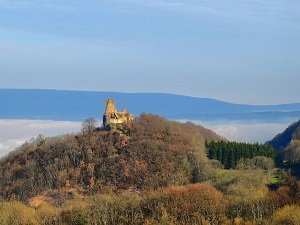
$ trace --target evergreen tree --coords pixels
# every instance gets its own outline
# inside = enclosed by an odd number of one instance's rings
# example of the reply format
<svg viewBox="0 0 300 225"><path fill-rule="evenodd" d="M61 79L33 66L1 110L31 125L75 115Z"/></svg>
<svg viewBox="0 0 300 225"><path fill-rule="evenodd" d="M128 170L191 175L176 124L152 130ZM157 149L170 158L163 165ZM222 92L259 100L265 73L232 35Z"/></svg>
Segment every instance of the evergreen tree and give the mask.
<svg viewBox="0 0 300 225"><path fill-rule="evenodd" d="M206 144L207 149L209 158L218 160L223 164L226 169L235 168L235 165L236 167L238 161L243 158L252 158L258 156L264 156L270 158L275 159L276 154L275 150L272 146L255 143L253 144L246 143L230 142L221 141L217 142L213 141L211 142Z"/></svg>

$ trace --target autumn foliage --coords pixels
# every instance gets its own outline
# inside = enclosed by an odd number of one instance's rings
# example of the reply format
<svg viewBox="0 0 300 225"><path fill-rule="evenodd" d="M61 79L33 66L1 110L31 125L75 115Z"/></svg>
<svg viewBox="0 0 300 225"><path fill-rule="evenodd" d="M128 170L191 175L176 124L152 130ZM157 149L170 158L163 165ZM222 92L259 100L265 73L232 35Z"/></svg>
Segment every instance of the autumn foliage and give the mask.
<svg viewBox="0 0 300 225"><path fill-rule="evenodd" d="M173 122L154 115L143 114L130 125L109 131L99 128L84 130L76 134L45 138L41 136L25 143L0 161L0 224L73 224L78 225L93 224L204 224L224 225L279 224L299 224L300 183L295 177L287 176L277 189L269 190L267 186L273 166L273 159L255 155L250 149L243 153L238 143L218 142L223 139L204 127L190 123ZM227 145L239 149L229 154L239 153L243 158L235 158L235 170L222 168L232 168L211 157L215 160L208 159L207 155L215 152L206 148L207 143ZM264 147L259 145L246 145L264 152ZM274 152L270 148L265 147L272 157ZM245 157L246 152L251 158Z"/></svg>
<svg viewBox="0 0 300 225"><path fill-rule="evenodd" d="M97 128L92 132L84 132L73 135L68 135L45 139L41 144L27 143L1 160L0 165L0 193L6 200L13 194L20 200L24 201L49 189L76 188L82 188L88 193L101 193L108 188L115 190L124 190L129 189L139 191L157 189L174 185L181 185L204 179L203 174L196 172L202 165L203 169L207 163L205 148L205 141L216 140L220 139L216 134L200 126L189 123L172 122L158 116L142 114L127 131L126 135L117 130L108 132Z"/></svg>

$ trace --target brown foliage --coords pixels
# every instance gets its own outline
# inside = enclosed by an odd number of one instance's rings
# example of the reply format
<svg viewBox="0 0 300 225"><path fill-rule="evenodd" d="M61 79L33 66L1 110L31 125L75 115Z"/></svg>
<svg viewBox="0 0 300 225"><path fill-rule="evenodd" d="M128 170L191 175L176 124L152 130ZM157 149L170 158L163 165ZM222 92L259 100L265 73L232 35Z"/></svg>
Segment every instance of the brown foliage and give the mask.
<svg viewBox="0 0 300 225"><path fill-rule="evenodd" d="M184 186L174 186L158 191L148 191L142 193L143 199L142 207L145 212L147 217L152 218L157 218L158 221L162 220L164 211L177 221L180 221L184 224L189 224L202 223L202 221L209 221L213 224L217 224L221 222L224 217L224 214L226 202L223 194L207 184L191 184Z"/></svg>
<svg viewBox="0 0 300 225"><path fill-rule="evenodd" d="M37 146L34 142L25 145L19 150L2 159L0 163L0 195L7 197L14 192L19 200L26 200L48 189L61 189L65 187L77 187L88 188L90 193L101 192L105 186L114 189L125 189L132 188L136 190L158 189L169 186L187 184L193 181L204 180L199 178L199 172L204 171L207 160L204 144L206 140L220 138L210 131L200 126L190 123L172 122L158 116L143 114L128 128L127 136L117 131L89 130L89 136L86 132L75 135L68 135L45 139L42 145Z"/></svg>
<svg viewBox="0 0 300 225"><path fill-rule="evenodd" d="M298 225L300 221L300 207L295 205L288 205L284 207L280 209L279 209L274 213L273 218L272 224L277 225Z"/></svg>

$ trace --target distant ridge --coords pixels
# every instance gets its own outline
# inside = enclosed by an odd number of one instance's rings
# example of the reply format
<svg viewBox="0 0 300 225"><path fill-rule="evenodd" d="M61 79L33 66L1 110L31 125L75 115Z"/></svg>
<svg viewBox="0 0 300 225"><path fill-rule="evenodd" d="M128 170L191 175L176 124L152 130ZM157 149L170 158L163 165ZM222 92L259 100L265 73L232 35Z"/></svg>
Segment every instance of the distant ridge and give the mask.
<svg viewBox="0 0 300 225"><path fill-rule="evenodd" d="M171 119L202 120L213 120L217 119L234 120L262 120L266 121L279 120L290 117L296 118L300 118L300 103L290 104L260 106L241 104L234 104L212 99L191 97L171 94L149 93L131 93L109 92L81 91L52 90L42 89L0 89L0 119L31 119L52 120L75 121L82 121L88 117L101 118L103 113L106 99L111 98L116 101L116 107L120 110L124 107L137 116L143 112L155 114Z"/></svg>
<svg viewBox="0 0 300 225"><path fill-rule="evenodd" d="M296 122L291 124L285 131L277 135L271 140L266 143L270 145L272 145L278 152L278 150L286 148L291 141L295 139L299 139L300 141L300 135L299 137L300 131L300 120Z"/></svg>

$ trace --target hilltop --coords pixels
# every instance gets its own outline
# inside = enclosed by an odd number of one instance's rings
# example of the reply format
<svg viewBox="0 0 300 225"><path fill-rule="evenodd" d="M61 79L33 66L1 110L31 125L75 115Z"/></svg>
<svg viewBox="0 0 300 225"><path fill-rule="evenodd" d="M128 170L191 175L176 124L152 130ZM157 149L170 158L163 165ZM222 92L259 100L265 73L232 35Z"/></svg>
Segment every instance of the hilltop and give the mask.
<svg viewBox="0 0 300 225"><path fill-rule="evenodd" d="M100 193L108 189L119 190L134 190L138 191L152 189L158 189L174 185L182 185L203 180L207 174L206 168L208 160L205 150L205 143L214 140L221 140L222 138L213 132L201 126L190 123L181 123L168 120L158 116L147 114L143 114L131 124L120 131L116 129L109 131L100 128L87 132L44 139L40 137L30 143L26 143L0 161L0 194L5 198L16 198L25 201L47 190L70 188L82 189L86 193Z"/></svg>

